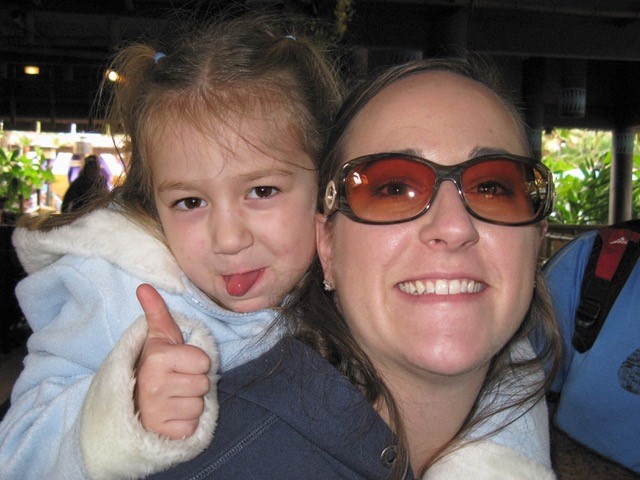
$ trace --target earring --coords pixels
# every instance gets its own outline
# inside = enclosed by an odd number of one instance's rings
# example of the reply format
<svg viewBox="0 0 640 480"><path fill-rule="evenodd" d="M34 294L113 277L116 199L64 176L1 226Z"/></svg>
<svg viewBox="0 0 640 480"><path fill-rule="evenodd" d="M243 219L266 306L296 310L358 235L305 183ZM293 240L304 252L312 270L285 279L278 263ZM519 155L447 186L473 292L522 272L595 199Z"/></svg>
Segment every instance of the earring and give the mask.
<svg viewBox="0 0 640 480"><path fill-rule="evenodd" d="M334 286L330 281L325 279L323 282L324 290L328 292L330 292L334 290Z"/></svg>

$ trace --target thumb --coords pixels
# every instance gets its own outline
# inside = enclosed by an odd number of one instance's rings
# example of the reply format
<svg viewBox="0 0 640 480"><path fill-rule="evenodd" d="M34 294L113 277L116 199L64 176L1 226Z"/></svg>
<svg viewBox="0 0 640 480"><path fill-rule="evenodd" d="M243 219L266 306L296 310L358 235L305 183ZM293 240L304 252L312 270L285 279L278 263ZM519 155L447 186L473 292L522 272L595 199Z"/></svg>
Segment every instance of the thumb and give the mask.
<svg viewBox="0 0 640 480"><path fill-rule="evenodd" d="M148 332L147 339L154 338L162 339L168 343L177 344L183 344L184 342L180 329L173 319L163 299L153 286L146 284L141 284L136 290L136 295L141 306L145 314L148 327Z"/></svg>

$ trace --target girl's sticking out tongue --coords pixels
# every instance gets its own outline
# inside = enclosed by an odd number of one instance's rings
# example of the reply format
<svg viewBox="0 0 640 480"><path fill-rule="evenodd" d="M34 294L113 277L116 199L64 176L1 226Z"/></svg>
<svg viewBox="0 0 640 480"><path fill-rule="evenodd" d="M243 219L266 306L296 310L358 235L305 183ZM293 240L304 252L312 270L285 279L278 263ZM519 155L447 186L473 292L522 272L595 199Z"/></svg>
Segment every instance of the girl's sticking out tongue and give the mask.
<svg viewBox="0 0 640 480"><path fill-rule="evenodd" d="M258 279L263 270L255 270L249 272L224 276L227 292L229 295L239 297L244 295L251 289Z"/></svg>

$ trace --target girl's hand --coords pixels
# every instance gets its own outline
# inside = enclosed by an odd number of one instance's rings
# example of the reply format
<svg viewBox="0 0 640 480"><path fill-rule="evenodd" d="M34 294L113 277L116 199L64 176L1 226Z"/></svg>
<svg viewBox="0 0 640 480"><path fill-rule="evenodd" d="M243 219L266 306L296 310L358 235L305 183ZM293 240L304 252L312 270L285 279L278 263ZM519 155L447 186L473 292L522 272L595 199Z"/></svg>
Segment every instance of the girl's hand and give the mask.
<svg viewBox="0 0 640 480"><path fill-rule="evenodd" d="M145 313L148 326L147 338L138 361L136 376L137 380L134 396L134 401L140 416L140 421L145 429L173 439L182 439L190 436L195 432L204 409L204 396L208 391L210 386L207 374L210 367L210 359L204 351L192 345L185 344L180 329L171 316L163 299L153 287L143 283L137 288L136 295Z"/></svg>

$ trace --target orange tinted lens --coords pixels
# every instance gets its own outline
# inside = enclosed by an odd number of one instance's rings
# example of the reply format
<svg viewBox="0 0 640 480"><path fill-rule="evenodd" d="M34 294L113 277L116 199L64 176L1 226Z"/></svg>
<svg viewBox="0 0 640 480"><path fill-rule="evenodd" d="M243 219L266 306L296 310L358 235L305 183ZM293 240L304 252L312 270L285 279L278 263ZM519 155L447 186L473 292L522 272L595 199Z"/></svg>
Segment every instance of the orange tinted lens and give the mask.
<svg viewBox="0 0 640 480"><path fill-rule="evenodd" d="M529 221L535 218L543 204L541 188L546 191L546 181L536 169L526 163L503 159L487 161L470 166L463 171L461 178L462 189L468 207L479 216L486 219L506 223L517 223Z"/></svg>
<svg viewBox="0 0 640 480"><path fill-rule="evenodd" d="M356 216L365 221L380 222L392 222L408 219L417 215L425 208L432 196L436 177L434 171L426 165L418 162L400 158L387 158L364 163L355 167L346 177L346 194L349 205Z"/></svg>

